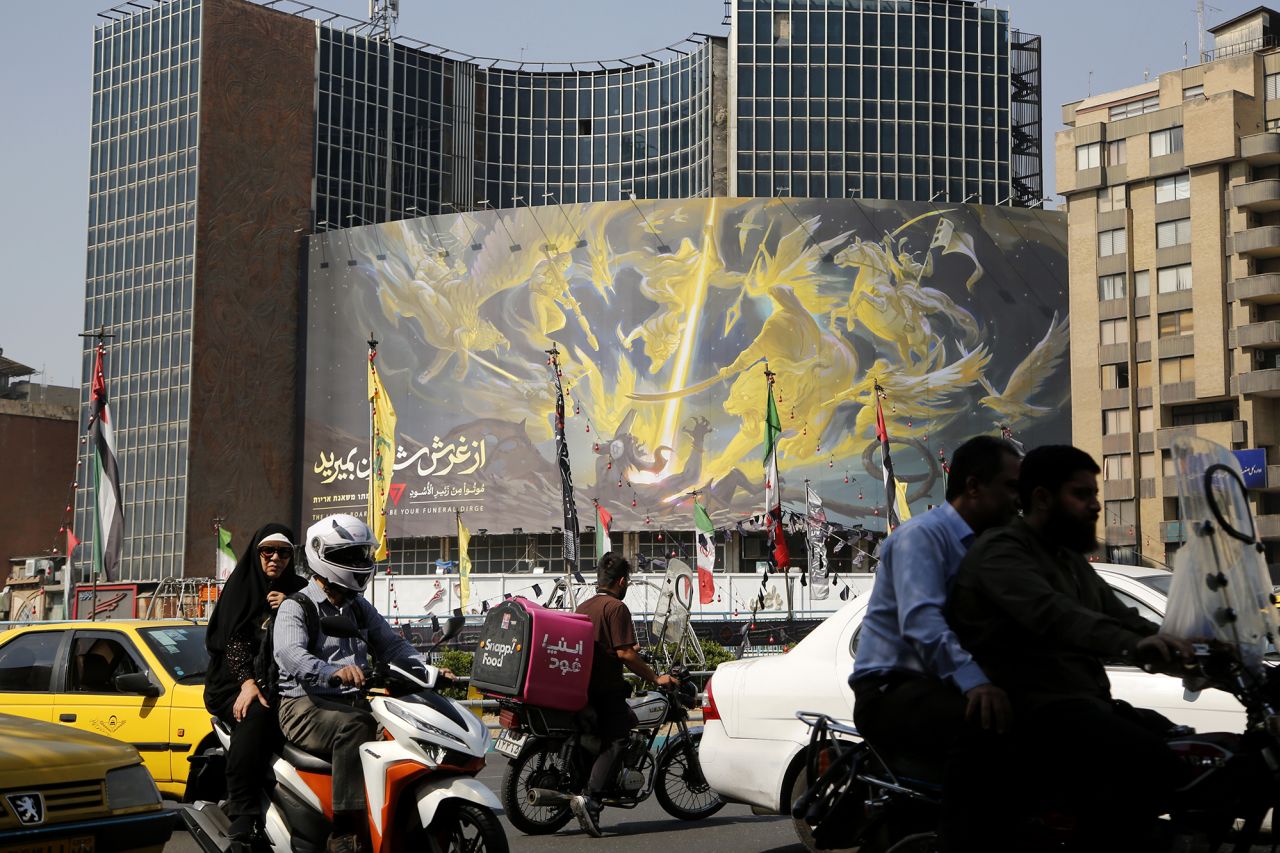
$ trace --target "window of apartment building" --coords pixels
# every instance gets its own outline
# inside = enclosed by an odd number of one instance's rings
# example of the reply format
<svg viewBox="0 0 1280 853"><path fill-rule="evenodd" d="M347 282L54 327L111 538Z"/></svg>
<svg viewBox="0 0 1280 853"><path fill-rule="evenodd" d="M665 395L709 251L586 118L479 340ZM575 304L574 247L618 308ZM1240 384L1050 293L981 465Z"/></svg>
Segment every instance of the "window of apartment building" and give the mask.
<svg viewBox="0 0 1280 853"><path fill-rule="evenodd" d="M1090 143L1076 147L1076 154L1077 170L1096 168L1100 167L1101 147L1101 143Z"/></svg>
<svg viewBox="0 0 1280 853"><path fill-rule="evenodd" d="M1170 424L1176 427L1203 424L1227 422L1237 419L1237 409L1231 404L1199 404L1175 406L1170 413Z"/></svg>
<svg viewBox="0 0 1280 853"><path fill-rule="evenodd" d="M1129 410L1125 409L1108 409L1103 411L1103 435L1109 435L1131 432L1131 421Z"/></svg>
<svg viewBox="0 0 1280 853"><path fill-rule="evenodd" d="M1177 126L1162 130L1154 131L1149 134L1150 144L1150 157L1156 157L1175 153L1183 150L1183 126Z"/></svg>
<svg viewBox="0 0 1280 853"><path fill-rule="evenodd" d="M1106 165L1111 166L1123 165L1126 161L1126 139L1119 139L1107 142L1106 147Z"/></svg>
<svg viewBox="0 0 1280 853"><path fill-rule="evenodd" d="M1109 390L1124 389L1130 387L1130 377L1129 366L1126 362L1117 364L1109 364L1101 366L1101 386L1103 390Z"/></svg>
<svg viewBox="0 0 1280 853"><path fill-rule="evenodd" d="M1160 268L1157 272L1157 287L1159 293L1169 293L1188 290L1192 290L1192 272L1189 264Z"/></svg>
<svg viewBox="0 0 1280 853"><path fill-rule="evenodd" d="M1204 88L1203 84L1198 84L1183 88L1183 100L1188 100L1197 97L1204 97Z"/></svg>
<svg viewBox="0 0 1280 853"><path fill-rule="evenodd" d="M1265 100L1271 100L1280 99L1280 73L1272 73L1265 76L1264 84Z"/></svg>
<svg viewBox="0 0 1280 853"><path fill-rule="evenodd" d="M1139 343L1152 341L1151 330L1152 328L1150 315L1135 318L1135 341Z"/></svg>
<svg viewBox="0 0 1280 853"><path fill-rule="evenodd" d="M1135 500L1122 500L1118 501L1104 501L1105 518L1104 525L1114 527L1126 527L1134 525L1136 520L1135 509Z"/></svg>
<svg viewBox="0 0 1280 853"><path fill-rule="evenodd" d="M1190 218L1180 219L1157 223L1156 228L1156 242L1157 248L1169 248L1175 246L1189 244L1191 239L1191 225Z"/></svg>
<svg viewBox="0 0 1280 853"><path fill-rule="evenodd" d="M1138 298L1148 297L1150 294L1150 279L1149 270L1142 270L1134 272L1134 295Z"/></svg>
<svg viewBox="0 0 1280 853"><path fill-rule="evenodd" d="M1160 381L1162 385L1194 381L1194 356L1188 356L1178 357L1161 359L1159 363Z"/></svg>
<svg viewBox="0 0 1280 853"><path fill-rule="evenodd" d="M1119 210L1124 210L1127 206L1127 195L1125 185L1112 186L1098 190L1097 196L1098 212L1103 213Z"/></svg>
<svg viewBox="0 0 1280 853"><path fill-rule="evenodd" d="M1163 203L1190 198L1190 184L1189 175L1184 173L1165 177L1157 179L1155 185L1155 203Z"/></svg>
<svg viewBox="0 0 1280 853"><path fill-rule="evenodd" d="M1137 363L1136 370L1136 385L1140 388L1150 388L1152 385L1152 375L1153 367L1151 361L1142 361Z"/></svg>
<svg viewBox="0 0 1280 853"><path fill-rule="evenodd" d="M1103 459L1103 471L1105 480L1127 480L1132 479L1132 457L1126 453L1117 455L1106 455Z"/></svg>
<svg viewBox="0 0 1280 853"><path fill-rule="evenodd" d="M1159 97L1157 93L1146 97L1121 104L1114 105L1109 108L1109 120L1114 121L1153 112L1159 109Z"/></svg>
<svg viewBox="0 0 1280 853"><path fill-rule="evenodd" d="M1139 475L1140 479L1154 479L1157 475L1158 470L1156 456L1154 453L1139 453Z"/></svg>
<svg viewBox="0 0 1280 853"><path fill-rule="evenodd" d="M1123 299L1126 295L1125 280L1124 274L1110 274L1099 277L1099 298L1103 300Z"/></svg>
<svg viewBox="0 0 1280 853"><path fill-rule="evenodd" d="M1154 407L1139 407L1138 414L1139 432L1146 433L1154 432Z"/></svg>
<svg viewBox="0 0 1280 853"><path fill-rule="evenodd" d="M1274 132L1280 129L1280 118L1273 118L1271 119L1267 119L1265 125L1265 131Z"/></svg>
<svg viewBox="0 0 1280 853"><path fill-rule="evenodd" d="M1193 314L1191 310L1181 310L1172 312L1162 313L1158 316L1158 334L1160 338L1193 333Z"/></svg>
<svg viewBox="0 0 1280 853"><path fill-rule="evenodd" d="M1104 257L1127 253L1127 237L1125 228L1119 228L1099 232L1098 238L1099 248L1099 256Z"/></svg>
<svg viewBox="0 0 1280 853"><path fill-rule="evenodd" d="M1122 319L1105 320L1100 323L1100 342L1104 345L1128 343L1128 320Z"/></svg>

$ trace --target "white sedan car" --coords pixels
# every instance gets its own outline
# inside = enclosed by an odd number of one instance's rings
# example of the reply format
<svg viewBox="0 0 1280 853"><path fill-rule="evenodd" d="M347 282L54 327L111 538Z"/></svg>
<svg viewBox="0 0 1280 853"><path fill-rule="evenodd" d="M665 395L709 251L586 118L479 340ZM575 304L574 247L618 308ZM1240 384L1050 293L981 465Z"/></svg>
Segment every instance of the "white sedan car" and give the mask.
<svg viewBox="0 0 1280 853"><path fill-rule="evenodd" d="M861 596L833 614L786 654L721 663L708 684L703 710L705 723L699 751L701 767L712 788L725 800L751 805L756 814L785 814L805 787L804 766L809 730L794 717L799 710L820 712L842 720L852 721L853 693L848 683L869 595ZM1134 705L1157 710L1175 722L1204 731L1241 731L1245 723L1245 711L1233 696L1218 690L1188 693L1177 678L1147 673L1133 666L1108 666L1113 695ZM1168 571L1097 563L1096 569L1124 602L1155 623L1161 623L1172 575Z"/></svg>

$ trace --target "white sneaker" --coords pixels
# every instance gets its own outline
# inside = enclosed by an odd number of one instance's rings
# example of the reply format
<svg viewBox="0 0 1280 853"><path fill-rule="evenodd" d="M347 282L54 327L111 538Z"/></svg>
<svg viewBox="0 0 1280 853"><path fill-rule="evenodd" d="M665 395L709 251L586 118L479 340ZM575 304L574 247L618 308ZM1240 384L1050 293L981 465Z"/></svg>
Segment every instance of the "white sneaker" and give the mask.
<svg viewBox="0 0 1280 853"><path fill-rule="evenodd" d="M594 800L585 795L577 795L570 799L570 807L583 831L595 838L603 837L599 822L599 816L602 809Z"/></svg>

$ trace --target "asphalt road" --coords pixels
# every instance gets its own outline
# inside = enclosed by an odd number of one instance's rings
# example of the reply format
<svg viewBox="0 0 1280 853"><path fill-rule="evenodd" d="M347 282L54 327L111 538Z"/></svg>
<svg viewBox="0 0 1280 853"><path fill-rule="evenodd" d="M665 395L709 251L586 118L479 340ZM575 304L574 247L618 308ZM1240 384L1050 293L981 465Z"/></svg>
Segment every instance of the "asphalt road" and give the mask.
<svg viewBox="0 0 1280 853"><path fill-rule="evenodd" d="M593 839L580 830L575 819L555 835L538 837L524 836L503 819L511 849L518 852L579 850L646 853L656 850L698 850L702 853L804 853L805 849L797 840L788 818L753 816L747 806L727 805L710 819L698 822L684 822L668 816L652 797L634 810L606 809L602 818L603 838ZM479 778L496 793L507 761L492 754ZM164 853L201 853L200 849L185 832L175 832Z"/></svg>
<svg viewBox="0 0 1280 853"><path fill-rule="evenodd" d="M532 838L516 831L504 818L503 822L512 852L521 853L540 851L579 851L595 853L649 853L656 850L697 850L701 853L805 853L805 848L798 842L788 818L776 816L760 817L752 815L748 806L727 805L713 817L699 822L684 822L668 816L652 798L633 810L606 809L602 819L603 838L593 839L580 830L575 819L557 834ZM496 793L506 764L504 757L492 755L479 778ZM164 853L202 853L185 832L175 832ZM1251 848L1256 853L1272 851L1270 844Z"/></svg>

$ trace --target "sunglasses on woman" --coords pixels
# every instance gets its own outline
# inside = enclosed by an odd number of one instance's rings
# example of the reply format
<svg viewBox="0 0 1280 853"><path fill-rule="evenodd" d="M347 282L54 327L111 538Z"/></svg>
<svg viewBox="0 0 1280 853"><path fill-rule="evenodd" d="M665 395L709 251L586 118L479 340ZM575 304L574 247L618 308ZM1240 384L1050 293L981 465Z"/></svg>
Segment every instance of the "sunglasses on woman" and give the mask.
<svg viewBox="0 0 1280 853"><path fill-rule="evenodd" d="M286 547L266 547L258 549L260 556L267 558L274 556L281 559L292 556L292 548Z"/></svg>

